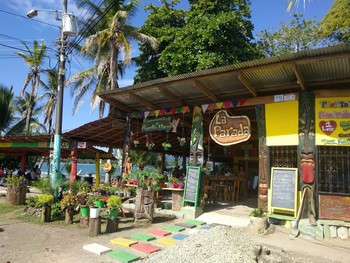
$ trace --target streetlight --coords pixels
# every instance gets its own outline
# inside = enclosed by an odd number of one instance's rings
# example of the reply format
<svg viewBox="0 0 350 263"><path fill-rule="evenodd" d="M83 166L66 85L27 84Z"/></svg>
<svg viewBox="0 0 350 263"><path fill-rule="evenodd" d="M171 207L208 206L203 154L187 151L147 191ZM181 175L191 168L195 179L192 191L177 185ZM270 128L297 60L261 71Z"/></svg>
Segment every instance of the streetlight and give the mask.
<svg viewBox="0 0 350 263"><path fill-rule="evenodd" d="M56 188L56 184L58 176L60 173L61 142L62 128L63 97L65 77L65 66L66 56L65 52L66 46L66 37L77 34L77 25L75 16L67 13L67 0L63 0L62 13L62 22L60 36L59 60L58 79L57 97L56 114L55 133L53 149L53 155L50 167L51 173L51 177L52 185ZM26 14L30 19L38 14L39 9L33 9ZM57 10L47 10L43 9L42 11L56 12L56 19L58 20ZM55 194L56 199L58 194L58 193L56 189Z"/></svg>

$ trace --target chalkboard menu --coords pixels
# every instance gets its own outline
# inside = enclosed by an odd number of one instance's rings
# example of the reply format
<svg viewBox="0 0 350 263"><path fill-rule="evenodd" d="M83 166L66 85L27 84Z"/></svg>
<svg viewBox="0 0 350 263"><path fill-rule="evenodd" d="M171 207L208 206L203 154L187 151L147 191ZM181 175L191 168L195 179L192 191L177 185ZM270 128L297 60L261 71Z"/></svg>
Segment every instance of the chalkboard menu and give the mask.
<svg viewBox="0 0 350 263"><path fill-rule="evenodd" d="M201 167L197 166L188 166L187 168L184 192L183 202L185 206L186 201L187 202L194 203L194 206L197 207L199 183L200 181L200 175Z"/></svg>
<svg viewBox="0 0 350 263"><path fill-rule="evenodd" d="M272 211L277 210L281 212L285 211L291 213L296 214L297 206L296 207L297 199L297 174L298 168L271 168L271 192L270 203Z"/></svg>

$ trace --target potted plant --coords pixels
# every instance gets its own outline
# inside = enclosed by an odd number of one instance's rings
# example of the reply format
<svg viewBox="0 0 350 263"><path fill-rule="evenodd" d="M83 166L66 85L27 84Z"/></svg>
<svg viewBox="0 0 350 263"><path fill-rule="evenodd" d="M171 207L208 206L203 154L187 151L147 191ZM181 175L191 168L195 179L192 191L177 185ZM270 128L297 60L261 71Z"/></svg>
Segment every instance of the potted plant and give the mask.
<svg viewBox="0 0 350 263"><path fill-rule="evenodd" d="M90 218L98 218L100 214L100 207L96 206L96 202L100 200L100 195L96 194L90 194L87 199L88 201Z"/></svg>
<svg viewBox="0 0 350 263"><path fill-rule="evenodd" d="M110 219L116 219L118 216L119 210L122 206L122 202L120 197L115 195L111 195L107 200L107 205L109 213L109 215L108 215Z"/></svg>
<svg viewBox="0 0 350 263"><path fill-rule="evenodd" d="M179 142L180 146L183 146L181 147L185 146L186 142L186 138L184 137L177 137L177 138Z"/></svg>
<svg viewBox="0 0 350 263"><path fill-rule="evenodd" d="M171 146L171 143L169 142L163 142L162 145L164 149L164 150L168 150Z"/></svg>
<svg viewBox="0 0 350 263"><path fill-rule="evenodd" d="M41 222L50 222L51 220L51 205L54 200L54 196L50 194L42 194L38 196L38 202L41 206L42 207L41 218Z"/></svg>
<svg viewBox="0 0 350 263"><path fill-rule="evenodd" d="M27 189L28 182L25 178L24 176L8 176L6 179L7 193L6 198L7 202L13 205L21 205L25 204Z"/></svg>
<svg viewBox="0 0 350 263"><path fill-rule="evenodd" d="M177 188L177 186L180 181L178 178L174 177L170 177L169 180L170 184L170 188Z"/></svg>
<svg viewBox="0 0 350 263"><path fill-rule="evenodd" d="M87 197L85 193L81 193L77 195L77 200L81 215L84 218L89 216L89 209Z"/></svg>
<svg viewBox="0 0 350 263"><path fill-rule="evenodd" d="M264 232L266 229L268 225L266 213L264 212L262 208L255 208L249 213L250 221L250 225L252 229L255 229L259 231L260 232Z"/></svg>
<svg viewBox="0 0 350 263"><path fill-rule="evenodd" d="M65 210L65 222L66 224L71 223L73 223L73 218L75 209L77 206L78 205L77 200L77 196L72 193L68 193L70 192L64 194L62 200L60 201L60 205L62 210Z"/></svg>
<svg viewBox="0 0 350 263"><path fill-rule="evenodd" d="M137 148L139 147L139 142L140 144L139 140L134 140L134 147Z"/></svg>
<svg viewBox="0 0 350 263"><path fill-rule="evenodd" d="M148 150L152 150L155 145L154 143L146 143L146 148L147 146Z"/></svg>

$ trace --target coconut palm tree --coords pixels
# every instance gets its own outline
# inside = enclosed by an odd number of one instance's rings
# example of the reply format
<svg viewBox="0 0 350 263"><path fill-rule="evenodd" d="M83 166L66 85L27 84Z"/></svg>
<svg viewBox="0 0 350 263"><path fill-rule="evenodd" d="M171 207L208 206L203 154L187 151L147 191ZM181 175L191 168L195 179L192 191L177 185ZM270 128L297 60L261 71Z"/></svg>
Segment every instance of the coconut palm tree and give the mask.
<svg viewBox="0 0 350 263"><path fill-rule="evenodd" d="M41 97L42 98L46 100L46 101L43 108L45 113L44 122L49 133L52 131L52 121L54 113L56 108L57 98L58 77L58 73L56 69L46 70L47 76L47 80L46 82L42 81L40 81L41 87L43 88L44 92Z"/></svg>
<svg viewBox="0 0 350 263"><path fill-rule="evenodd" d="M125 5L123 0L102 0L99 6L95 5L91 0L79 0L78 6L87 10L91 10L90 18L83 22L82 37L86 37L86 41L81 50L86 56L94 58L94 67L79 73L71 78L70 83L74 81L80 84L79 95L81 99L91 87L95 87L92 106L99 104L101 118L101 111L105 107L103 101L99 101L96 96L96 92L112 90L118 88L117 77L121 72L120 64L128 65L131 60L131 39L138 41L149 43L152 47L156 48L158 43L155 38L146 35L142 33L135 27L129 24L129 19L134 16L140 0L132 0ZM94 73L98 77L98 81L91 79ZM122 63L117 63L121 55Z"/></svg>
<svg viewBox="0 0 350 263"><path fill-rule="evenodd" d="M3 134L10 126L12 118L12 113L13 91L13 87L9 88L1 84L0 85L0 113L1 111L0 118L0 134Z"/></svg>
<svg viewBox="0 0 350 263"><path fill-rule="evenodd" d="M29 100L29 104L27 110L25 129L24 131L29 132L33 113L33 106L36 99L37 94L40 82L40 74L43 70L41 68L42 64L43 64L46 53L46 45L44 41L40 44L36 41L33 42L33 50L30 49L26 43L22 41L22 42L26 49L26 54L22 52L15 52L18 56L22 57L27 64L29 66L30 70L28 74L23 87L20 93L22 97L24 93L30 82L31 84L31 90Z"/></svg>

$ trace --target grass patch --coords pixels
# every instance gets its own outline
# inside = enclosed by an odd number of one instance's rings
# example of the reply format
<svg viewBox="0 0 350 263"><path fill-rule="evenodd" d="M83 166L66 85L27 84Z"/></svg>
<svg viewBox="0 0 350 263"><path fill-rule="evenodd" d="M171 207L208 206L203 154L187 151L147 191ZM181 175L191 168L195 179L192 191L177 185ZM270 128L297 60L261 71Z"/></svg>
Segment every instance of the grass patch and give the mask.
<svg viewBox="0 0 350 263"><path fill-rule="evenodd" d="M0 217L4 219L19 219L24 212L24 210L26 206L24 205L13 205L5 203L0 203Z"/></svg>

